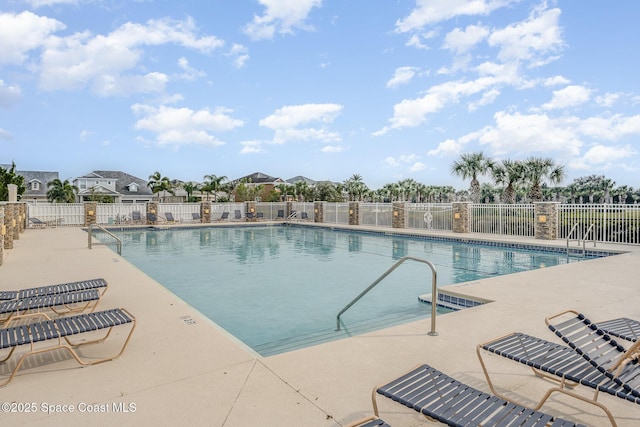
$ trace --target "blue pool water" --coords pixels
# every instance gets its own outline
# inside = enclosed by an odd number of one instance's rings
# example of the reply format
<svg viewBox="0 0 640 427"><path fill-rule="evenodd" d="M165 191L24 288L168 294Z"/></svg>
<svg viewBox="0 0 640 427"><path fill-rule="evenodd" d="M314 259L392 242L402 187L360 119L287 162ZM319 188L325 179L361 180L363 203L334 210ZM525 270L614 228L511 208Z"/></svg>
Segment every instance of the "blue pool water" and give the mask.
<svg viewBox="0 0 640 427"><path fill-rule="evenodd" d="M299 226L240 226L158 230L150 229L120 231L115 233L124 240L122 256L233 335L263 355L270 355L429 316L431 307L418 301L418 295L431 293L431 271L425 264L409 261L396 270L342 316L342 331L335 331L337 313L356 296L402 257L409 256L430 260L436 267L440 286L573 262L566 254L433 240Z"/></svg>

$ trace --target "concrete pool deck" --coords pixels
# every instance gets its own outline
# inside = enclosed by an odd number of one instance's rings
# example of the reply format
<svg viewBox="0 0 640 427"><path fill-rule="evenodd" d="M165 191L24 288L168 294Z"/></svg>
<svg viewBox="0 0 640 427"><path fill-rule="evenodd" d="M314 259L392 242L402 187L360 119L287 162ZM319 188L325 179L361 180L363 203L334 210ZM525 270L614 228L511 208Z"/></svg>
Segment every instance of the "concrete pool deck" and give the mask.
<svg viewBox="0 0 640 427"><path fill-rule="evenodd" d="M36 409L30 413L1 412L2 425L83 426L89 424L101 425L312 426L340 426L372 414L371 393L373 387L395 378L424 362L459 380L484 391L489 390L476 355L477 344L516 330L553 341L555 337L545 326L544 317L566 309L580 310L595 321L624 316L640 319L640 280L637 273L640 260L640 247L597 244L598 248L628 251L621 255L449 286L448 290L494 301L484 305L436 317L438 336L429 336L430 318L374 332L270 357L259 356L104 245L87 250L87 234L79 228L26 230L6 253L0 269L0 291L100 277L104 277L110 285L98 308L124 307L137 317L137 326L127 350L119 359L81 369L69 355L59 352L32 358L11 383L0 389L0 403L15 402L14 409ZM534 405L552 384L536 377L527 368L499 357L487 358L497 387L523 404ZM541 409L548 413L593 426L610 425L604 414L594 406L556 394ZM378 398L380 414L390 425L403 427L436 425L408 408L384 398ZM620 427L640 425L640 406L602 393L598 400L610 409ZM506 239L473 234L464 237L530 242L536 244L565 246L564 240L551 242L528 239ZM125 331L115 329L116 336L90 350L97 352L116 348ZM589 397L592 390L579 387L576 392ZM438 236L462 236L438 232Z"/></svg>

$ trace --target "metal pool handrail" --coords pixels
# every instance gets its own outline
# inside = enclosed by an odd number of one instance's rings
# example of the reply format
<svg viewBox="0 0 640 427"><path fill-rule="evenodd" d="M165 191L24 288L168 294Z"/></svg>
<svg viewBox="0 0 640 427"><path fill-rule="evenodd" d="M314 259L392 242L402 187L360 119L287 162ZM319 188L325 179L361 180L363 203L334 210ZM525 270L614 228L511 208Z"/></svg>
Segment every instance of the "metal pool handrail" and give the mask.
<svg viewBox="0 0 640 427"><path fill-rule="evenodd" d="M93 228L95 227L106 233L116 241L117 253L121 256L122 248L122 240L117 236L112 233L100 225L95 223L89 225L88 232L88 248L92 250L92 246Z"/></svg>
<svg viewBox="0 0 640 427"><path fill-rule="evenodd" d="M426 264L429 266L432 272L432 299L431 322L431 330L427 335L437 336L436 327L436 320L437 308L436 304L437 300L437 273L434 265L430 261L409 256L405 256L398 261L384 273L341 310L336 317L337 330L340 331L340 317L345 312L391 273L407 260L412 260Z"/></svg>

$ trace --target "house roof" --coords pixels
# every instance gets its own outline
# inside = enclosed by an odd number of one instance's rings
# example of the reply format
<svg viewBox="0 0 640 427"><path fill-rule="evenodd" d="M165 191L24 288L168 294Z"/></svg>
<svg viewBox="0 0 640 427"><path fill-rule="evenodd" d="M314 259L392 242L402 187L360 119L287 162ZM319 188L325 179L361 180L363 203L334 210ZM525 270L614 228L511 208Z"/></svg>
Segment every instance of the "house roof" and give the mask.
<svg viewBox="0 0 640 427"><path fill-rule="evenodd" d="M309 178L302 176L297 176L286 180L286 182L290 184L294 184L298 182L304 182L308 184L309 185L316 185L318 181L313 180Z"/></svg>
<svg viewBox="0 0 640 427"><path fill-rule="evenodd" d="M148 182L142 179L120 171L93 171L75 179L101 179L110 179L115 181L115 186L116 192L122 195L134 195L138 196L143 195L152 195L152 191L148 186ZM129 190L129 186L134 183L137 184L138 188L135 192Z"/></svg>
<svg viewBox="0 0 640 427"><path fill-rule="evenodd" d="M24 178L24 182L26 189L22 197L45 196L48 190L47 184L55 179L59 179L59 172L33 171L17 171L16 169L16 174ZM37 181L41 184L38 190L34 190L30 189L28 184L33 181Z"/></svg>
<svg viewBox="0 0 640 427"><path fill-rule="evenodd" d="M255 172L255 173L239 178L235 181L247 180L255 184L259 184L279 182L285 182L280 178L276 178L260 172Z"/></svg>

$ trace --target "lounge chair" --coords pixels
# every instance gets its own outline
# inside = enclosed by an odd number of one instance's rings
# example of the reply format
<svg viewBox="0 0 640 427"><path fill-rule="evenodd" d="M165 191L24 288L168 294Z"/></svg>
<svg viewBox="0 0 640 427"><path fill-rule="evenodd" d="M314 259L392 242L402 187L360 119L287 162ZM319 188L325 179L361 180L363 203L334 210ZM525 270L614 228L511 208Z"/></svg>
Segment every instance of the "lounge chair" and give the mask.
<svg viewBox="0 0 640 427"><path fill-rule="evenodd" d="M6 323L14 318L23 316L33 311L40 311L44 309L53 311L56 315L61 315L76 312L81 312L90 309L93 311L97 305L101 297L100 292L96 289L90 289L81 291L55 294L34 296L0 302L0 324Z"/></svg>
<svg viewBox="0 0 640 427"><path fill-rule="evenodd" d="M220 221L225 220L227 220L229 216L229 212L228 211L224 211L221 215L220 219L219 219Z"/></svg>
<svg viewBox="0 0 640 427"><path fill-rule="evenodd" d="M307 212L303 211L302 213L301 211L301 218L299 219L304 220L308 220L309 218Z"/></svg>
<svg viewBox="0 0 640 427"><path fill-rule="evenodd" d="M549 341L522 333L515 332L477 345L477 355L492 393L504 399L509 399L497 392L491 379L487 365L482 355L483 351L492 354L498 355L522 364L531 368L536 376L553 381L557 384L548 389L534 409L539 409L553 393L561 393L593 405L601 409L607 416L612 425L616 425L614 418L608 408L597 400L601 391L640 405L640 398L635 397L622 386L617 384L583 358L574 350L562 344ZM570 390L578 385L582 385L593 389L594 393L591 399Z"/></svg>
<svg viewBox="0 0 640 427"><path fill-rule="evenodd" d="M172 223L176 222L175 218L174 218L172 213L170 212L166 212L165 215L165 220L168 222Z"/></svg>
<svg viewBox="0 0 640 427"><path fill-rule="evenodd" d="M126 348L136 325L136 318L124 309L111 309L103 311L76 315L75 316L58 318L53 320L42 314L26 315L35 318L42 316L44 320L29 323L0 329L0 351L8 351L8 355L0 361L0 366L10 360L16 350L25 345L28 350L21 355L11 372L5 380L0 382L0 386L4 386L11 382L22 366L24 361L30 356L63 349L68 351L80 365L92 365L114 359L120 356ZM131 328L120 350L116 353L100 358L84 359L76 350L77 348L106 340L115 326L130 324ZM107 328L106 334L98 339L83 340L78 342L71 341L69 337L73 335L82 335ZM48 341L54 344L48 346L44 345Z"/></svg>
<svg viewBox="0 0 640 427"><path fill-rule="evenodd" d="M596 326L611 335L633 342L637 341L640 337L640 322L636 320L627 318L619 318L596 323Z"/></svg>
<svg viewBox="0 0 640 427"><path fill-rule="evenodd" d="M133 211L131 216L132 222L136 223L140 223L142 222L141 213L138 211Z"/></svg>
<svg viewBox="0 0 640 427"><path fill-rule="evenodd" d="M40 218L34 217L30 217L29 220L32 226L32 228L43 228L47 227L47 223L44 222L39 219Z"/></svg>
<svg viewBox="0 0 640 427"><path fill-rule="evenodd" d="M28 288L11 291L0 291L0 300L22 299L31 297L67 293L95 289L99 289L102 296L106 292L108 285L105 279L100 278L50 285Z"/></svg>
<svg viewBox="0 0 640 427"><path fill-rule="evenodd" d="M264 213L262 212L257 212L256 215L256 219L260 220L263 219L264 219Z"/></svg>
<svg viewBox="0 0 640 427"><path fill-rule="evenodd" d="M157 221L157 215L154 213L148 212L146 215L148 224L149 223L156 223Z"/></svg>
<svg viewBox="0 0 640 427"><path fill-rule="evenodd" d="M376 399L376 395L380 394L415 410L432 419L450 426L548 426L577 426L577 424L513 403L501 398L480 391L462 383L425 364L417 367L399 378L383 386L375 388L372 395L373 408L375 416L379 417Z"/></svg>
<svg viewBox="0 0 640 427"><path fill-rule="evenodd" d="M254 213L252 212L247 212L245 216L246 220L248 221L252 221L256 218Z"/></svg>
<svg viewBox="0 0 640 427"><path fill-rule="evenodd" d="M277 215L276 219L284 219L284 210L278 210L277 213Z"/></svg>
<svg viewBox="0 0 640 427"><path fill-rule="evenodd" d="M620 345L608 334L597 326L582 314L572 310L568 310L549 317L545 320L549 328L583 358L609 379L614 382L616 387L621 386L627 394L635 398L636 402L640 400L640 340L626 348Z"/></svg>
<svg viewBox="0 0 640 427"><path fill-rule="evenodd" d="M241 211L239 210L235 210L235 218L236 220L240 220L242 217Z"/></svg>
<svg viewBox="0 0 640 427"><path fill-rule="evenodd" d="M192 213L192 218L194 222L199 222L201 221L201 217L199 213Z"/></svg>

